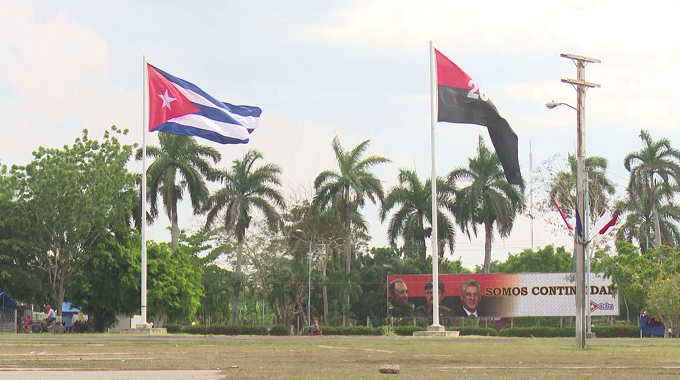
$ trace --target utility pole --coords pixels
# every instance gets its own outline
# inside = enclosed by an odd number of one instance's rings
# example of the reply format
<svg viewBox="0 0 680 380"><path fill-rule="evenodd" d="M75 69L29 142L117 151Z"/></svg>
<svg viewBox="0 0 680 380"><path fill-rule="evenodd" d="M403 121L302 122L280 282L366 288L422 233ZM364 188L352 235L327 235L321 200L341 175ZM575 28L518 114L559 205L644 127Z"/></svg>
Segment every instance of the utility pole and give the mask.
<svg viewBox="0 0 680 380"><path fill-rule="evenodd" d="M570 54L559 54L563 58L571 59L577 67L577 79L562 79L561 82L571 84L577 90L577 212L581 219L580 224L584 227L583 218L588 212L585 197L586 186L585 169L585 159L586 155L585 142L586 137L585 128L585 101L586 89L594 87L599 88L600 84L585 82L585 66L589 63L601 63L602 60ZM586 348L586 325L587 321L586 314L586 294L585 267L585 247L589 236L577 236L577 243L575 248L576 260L576 348Z"/></svg>

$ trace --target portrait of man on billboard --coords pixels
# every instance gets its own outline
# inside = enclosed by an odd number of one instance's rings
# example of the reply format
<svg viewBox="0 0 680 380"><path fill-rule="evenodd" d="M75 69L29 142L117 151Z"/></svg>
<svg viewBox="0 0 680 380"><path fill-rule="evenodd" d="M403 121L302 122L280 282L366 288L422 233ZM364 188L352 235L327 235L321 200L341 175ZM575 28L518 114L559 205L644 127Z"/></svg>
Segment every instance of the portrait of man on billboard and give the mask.
<svg viewBox="0 0 680 380"><path fill-rule="evenodd" d="M418 307L415 310L415 316L421 318L429 318L432 322L433 314L433 300L434 296L433 291L433 283L431 279L425 286L425 294L426 304ZM454 315L453 310L443 304L445 297L445 285L440 279L438 282L438 291L439 317L440 324L445 326L449 324L450 320Z"/></svg>
<svg viewBox="0 0 680 380"><path fill-rule="evenodd" d="M408 297L408 289L403 279L396 279L391 281L388 288L389 290L389 296L388 315L396 319L401 320L404 318L413 318L415 308L414 304L409 302Z"/></svg>
<svg viewBox="0 0 680 380"><path fill-rule="evenodd" d="M468 279L462 284L460 297L461 305L458 305L454 312L456 316L467 317L479 317L484 316L480 308L481 296L481 286L479 282L473 279Z"/></svg>

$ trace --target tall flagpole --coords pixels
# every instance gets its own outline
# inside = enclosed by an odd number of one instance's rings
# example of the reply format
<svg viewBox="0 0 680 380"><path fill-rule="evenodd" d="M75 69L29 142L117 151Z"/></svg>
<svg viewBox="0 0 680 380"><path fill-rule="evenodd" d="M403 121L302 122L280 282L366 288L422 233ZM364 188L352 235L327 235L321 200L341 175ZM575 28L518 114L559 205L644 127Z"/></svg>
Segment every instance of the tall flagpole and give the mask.
<svg viewBox="0 0 680 380"><path fill-rule="evenodd" d="M433 301L433 327L440 326L439 322L438 277L438 251L437 202L435 156L435 128L437 120L436 67L436 62L432 40L429 41L430 65L430 86L431 114L431 186L432 208L432 234L431 232L432 245Z"/></svg>
<svg viewBox="0 0 680 380"><path fill-rule="evenodd" d="M146 138L149 122L148 75L146 56L145 54L143 57L143 112L142 163L143 165L141 191L142 189L141 234L142 242L141 251L141 324L147 327L147 262L146 231L147 197L147 187Z"/></svg>

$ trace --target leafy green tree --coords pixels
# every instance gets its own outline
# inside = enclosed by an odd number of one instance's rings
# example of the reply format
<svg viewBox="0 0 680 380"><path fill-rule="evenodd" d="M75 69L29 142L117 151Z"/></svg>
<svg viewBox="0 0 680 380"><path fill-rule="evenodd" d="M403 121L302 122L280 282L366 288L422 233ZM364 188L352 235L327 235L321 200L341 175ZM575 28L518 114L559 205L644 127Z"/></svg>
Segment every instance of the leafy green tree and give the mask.
<svg viewBox="0 0 680 380"><path fill-rule="evenodd" d="M680 294L680 274L676 273L661 274L651 285L649 289L649 297L646 303L646 308L655 319L662 321L665 326L674 326L677 330L678 322L680 319L680 304L678 301L678 294ZM668 336L668 332L666 329L665 336Z"/></svg>
<svg viewBox="0 0 680 380"><path fill-rule="evenodd" d="M255 169L256 160L264 158L258 150L249 150L242 159L235 159L230 169L224 169L215 173L215 178L222 183L222 188L210 196L206 204L207 216L206 226L207 230L219 220L224 228L225 232L234 231L237 239L237 250L234 291L232 298L232 313L231 324L239 324L238 316L239 290L241 286L241 281L243 244L246 232L250 225L253 210L257 209L263 214L269 228L274 231L278 230L283 221L277 209L285 209L285 203L279 188L281 184L281 168L275 164L265 164Z"/></svg>
<svg viewBox="0 0 680 380"><path fill-rule="evenodd" d="M320 271L319 275L323 280L328 274L328 270L338 263L334 256L342 245L344 239L343 224L338 211L332 208L319 209L311 206L311 201L305 200L293 205L285 215L285 219L289 225L290 247L294 259L302 260L308 253L310 243L307 239L311 240L313 261L312 265ZM328 324L329 316L328 285L322 282L323 322ZM355 220L355 227L365 228L364 222L360 220ZM353 239L357 242L361 239Z"/></svg>
<svg viewBox="0 0 680 380"><path fill-rule="evenodd" d="M359 271L347 273L338 266L329 271L326 281L329 290L331 307L335 310L336 315L343 318L346 325L348 318L353 319L357 316L349 312L353 310L346 308L346 299L356 299L364 293L360 282L360 275ZM336 323L342 324L342 320L336 320ZM333 322L331 318L331 323Z"/></svg>
<svg viewBox="0 0 680 380"><path fill-rule="evenodd" d="M370 170L373 166L383 163L390 162L390 160L382 156L375 155L363 158L368 148L370 140L363 141L350 151L344 151L337 136L331 142L339 172L328 170L321 172L316 178L314 184L316 195L313 203L314 207L321 209L331 206L340 212L345 228L345 238L343 256L343 268L346 273L350 273L352 240L351 226L354 213L359 213L359 209L363 207L367 198L374 204L383 199L384 195L381 182Z"/></svg>
<svg viewBox="0 0 680 380"><path fill-rule="evenodd" d="M669 139L665 138L655 141L647 131L641 129L640 136L644 146L640 151L630 153L624 159L624 166L630 174L628 189L630 193L637 196L644 195L648 196L652 206L652 215L654 226L654 240L653 245L657 250L662 244L659 210L661 199L665 198L671 201L678 185L680 180L680 151L672 147ZM661 187L661 192L656 189L657 184Z"/></svg>
<svg viewBox="0 0 680 380"><path fill-rule="evenodd" d="M655 238L654 233L654 226L653 209L651 200L647 194L634 195L628 192L626 198L618 202L615 206L617 210L621 210L625 218L623 223L619 228L617 232L617 239L630 242L637 241L639 247L641 252L645 253ZM680 207L673 202L663 202L658 206L659 224L662 243L668 245L676 247L680 246L680 231L677 224L680 223ZM657 184L656 189L657 195L660 196L662 189Z"/></svg>
<svg viewBox="0 0 680 380"><path fill-rule="evenodd" d="M209 193L206 183L206 178L212 175L214 170L210 162L211 160L215 165L221 158L221 154L214 148L198 144L195 137L165 133L158 133L160 146L147 146L146 155L154 160L147 169L148 189L149 189L148 198L151 208L150 215L158 215L158 196L162 197L162 203L166 213L171 222L171 238L172 249L178 249L180 230L179 232L177 205L183 199L185 190L187 191L195 214L201 212ZM143 152L140 148L135 156L138 161L142 159Z"/></svg>
<svg viewBox="0 0 680 380"><path fill-rule="evenodd" d="M215 264L211 264L204 267L203 271L202 282L204 289L204 296L201 301L199 312L206 317L216 315L220 321L230 314L229 300L232 296L233 284L233 272L227 270L220 267Z"/></svg>
<svg viewBox="0 0 680 380"><path fill-rule="evenodd" d="M0 202L5 201L11 201L14 195L14 190L12 184L13 180L9 175L6 165L2 164L2 162L0 159Z"/></svg>
<svg viewBox="0 0 680 380"><path fill-rule="evenodd" d="M473 273L470 269L462 266L462 262L461 259L456 259L458 260L451 261L444 259L439 265L439 270L441 274L458 274Z"/></svg>
<svg viewBox="0 0 680 380"><path fill-rule="evenodd" d="M191 261L191 256L185 252L186 247L181 245L174 251L165 243L157 243L152 241L147 243L148 259L147 267L148 277L148 284L147 297L149 317L154 319L154 327L162 327L167 319L172 321L184 319L191 319L196 313L200 305L200 300L204 295L203 287L201 281L202 269L194 266Z"/></svg>
<svg viewBox="0 0 680 380"><path fill-rule="evenodd" d="M507 260L498 264L496 271L502 273L515 273L538 272L568 272L571 268L571 254L567 252L563 246L556 249L553 245L548 245L537 251L530 249L526 249L518 254L509 254Z"/></svg>
<svg viewBox="0 0 680 380"><path fill-rule="evenodd" d="M631 305L637 312L644 306L654 306L649 303L651 287L660 279L664 279L671 275L680 273L680 251L676 250L671 247L663 245L658 249L649 248L642 256L639 249L627 241L618 240L616 244L617 254L612 256L604 254L600 251L595 261L596 270L604 272L606 278L611 278L614 288L622 294L627 308ZM630 310L626 313L630 316Z"/></svg>
<svg viewBox="0 0 680 380"><path fill-rule="evenodd" d="M15 178L8 173L6 166L0 164L0 289L11 295L14 299L35 304L42 304L45 300L45 296L50 294L50 284L40 268L40 263L38 259L45 250L33 237L32 231L26 224L25 218L26 212L26 205L13 199L16 186Z"/></svg>
<svg viewBox="0 0 680 380"><path fill-rule="evenodd" d="M508 237L512 229L517 215L522 213L525 209L524 196L524 183L520 186L514 186L507 182L497 155L486 147L480 134L476 157L469 159L468 168L460 167L452 171L448 177L448 182L453 186L458 183L464 182L468 184L456 192L455 211L454 215L461 230L470 238L472 233L477 237L477 225L483 225L485 234L485 250L484 273L489 273L491 258L491 248L494 237L493 229L495 224L500 237Z"/></svg>
<svg viewBox="0 0 680 380"><path fill-rule="evenodd" d="M429 179L422 183L414 170L400 169L398 177L399 184L390 190L383 201L380 213L381 222L385 221L388 213L393 209L397 208L390 221L387 232L390 245L395 248L397 239L401 237L406 242L411 241L418 242L421 249L421 256L426 257L426 239L432 236L432 211L431 180ZM438 236L440 243L440 252L444 253L444 245L448 244L450 253L454 251L455 235L454 223L445 211L453 212L455 191L448 182L438 178L437 183L437 200L438 210L437 214Z"/></svg>
<svg viewBox="0 0 680 380"><path fill-rule="evenodd" d="M17 200L25 206L24 220L31 233L34 243L44 250L37 259L39 267L47 274L52 290L49 300L56 300L59 314L69 277L79 270L86 258L86 254L103 235L111 233L113 226L122 223L131 208L132 199L119 196L134 187L134 175L128 172L126 166L132 154L133 146L121 144L115 135L128 133L112 127L111 132L106 131L102 143L90 139L86 130L81 138L77 138L71 147L65 146L61 149L40 147L34 154L34 161L23 167L14 167L13 171L18 179L19 190Z"/></svg>
<svg viewBox="0 0 680 380"><path fill-rule="evenodd" d="M74 273L69 280L67 292L68 298L74 306L79 307L87 314L94 317L94 326L96 331L106 331L107 327L113 326L117 321L117 315L132 315L139 312L141 269L141 239L138 233L131 231L127 225L122 225L127 231L120 233L118 238L111 234L102 235L94 245L87 251L79 270Z"/></svg>

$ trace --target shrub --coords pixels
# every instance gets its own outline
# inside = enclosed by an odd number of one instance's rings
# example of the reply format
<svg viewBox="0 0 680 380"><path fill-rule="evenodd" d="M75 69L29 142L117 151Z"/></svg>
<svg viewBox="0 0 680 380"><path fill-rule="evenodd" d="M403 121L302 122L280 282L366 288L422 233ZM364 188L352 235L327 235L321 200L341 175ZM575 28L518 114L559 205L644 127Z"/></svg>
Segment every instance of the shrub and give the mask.
<svg viewBox="0 0 680 380"><path fill-rule="evenodd" d="M262 326L244 325L222 325L216 324L211 326L199 325L186 325L181 331L190 334L211 335L267 335L268 331L266 327Z"/></svg>
<svg viewBox="0 0 680 380"><path fill-rule="evenodd" d="M181 331L189 334L193 334L206 335L207 333L207 326L203 325L186 325Z"/></svg>
<svg viewBox="0 0 680 380"><path fill-rule="evenodd" d="M451 326L446 328L446 330L453 331L459 331L461 336L467 335L486 336L496 336L497 334L495 329L490 327L468 326Z"/></svg>
<svg viewBox="0 0 680 380"><path fill-rule="evenodd" d="M539 327L513 327L501 329L499 333L500 336L511 337L561 337L564 329L562 329L555 327L545 327L541 326Z"/></svg>
<svg viewBox="0 0 680 380"><path fill-rule="evenodd" d="M271 335L278 336L282 336L289 335L289 329L285 328L287 327L283 325L275 325L270 328L269 333Z"/></svg>
<svg viewBox="0 0 680 380"><path fill-rule="evenodd" d="M384 330L384 327L379 327L355 326L322 326L323 335L382 335Z"/></svg>
<svg viewBox="0 0 680 380"><path fill-rule="evenodd" d="M182 332L182 325L178 324L164 324L164 326L167 330L168 333L178 333Z"/></svg>
<svg viewBox="0 0 680 380"><path fill-rule="evenodd" d="M597 325L590 330L595 333L598 338L619 337L639 337L640 328L636 325L620 325Z"/></svg>
<svg viewBox="0 0 680 380"><path fill-rule="evenodd" d="M426 329L425 327L419 326L414 326L411 325L407 326L393 326L392 331L396 334L402 336L412 336L414 331L425 331Z"/></svg>

